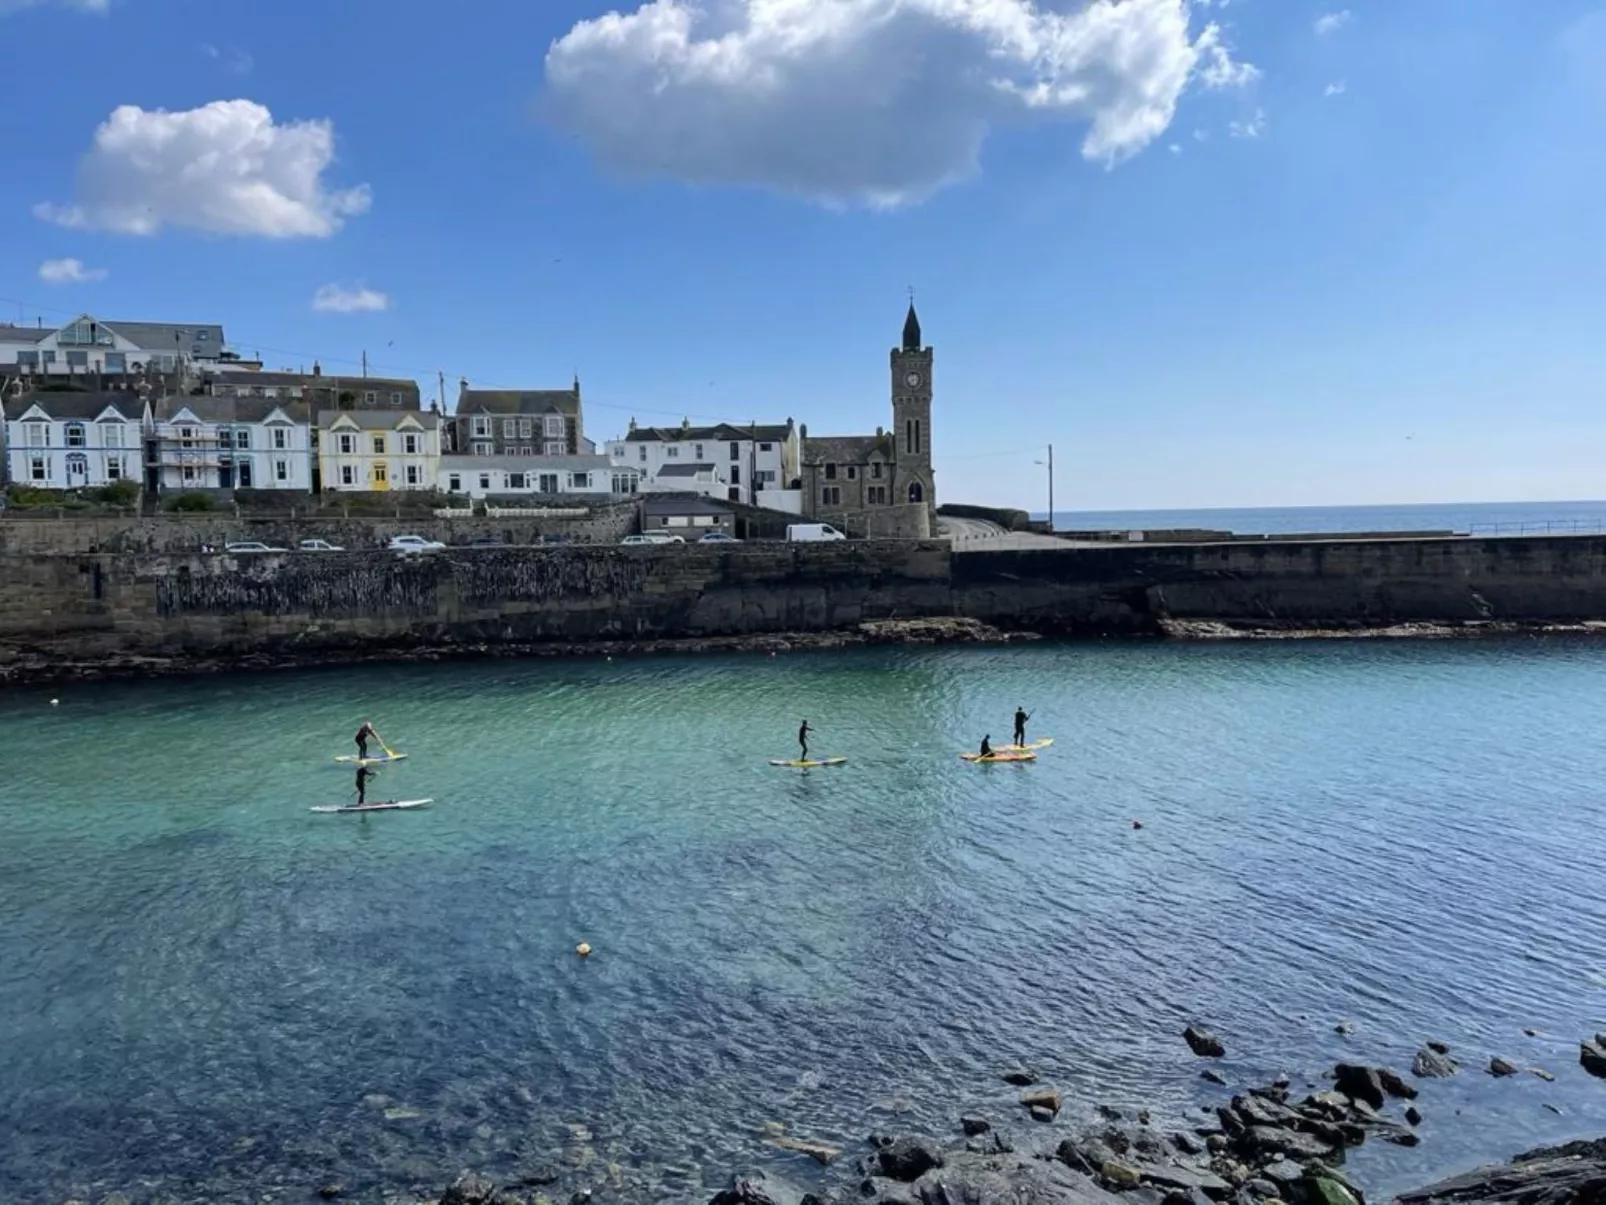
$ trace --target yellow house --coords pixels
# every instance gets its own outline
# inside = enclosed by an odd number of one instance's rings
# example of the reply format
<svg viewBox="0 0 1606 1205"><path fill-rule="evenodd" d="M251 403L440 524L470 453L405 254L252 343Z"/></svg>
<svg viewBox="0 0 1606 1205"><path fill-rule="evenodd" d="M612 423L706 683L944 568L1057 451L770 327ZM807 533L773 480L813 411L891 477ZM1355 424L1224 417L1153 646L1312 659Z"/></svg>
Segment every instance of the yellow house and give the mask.
<svg viewBox="0 0 1606 1205"><path fill-rule="evenodd" d="M318 419L318 461L322 491L432 490L436 488L441 454L440 415L430 412L394 410L323 410Z"/></svg>

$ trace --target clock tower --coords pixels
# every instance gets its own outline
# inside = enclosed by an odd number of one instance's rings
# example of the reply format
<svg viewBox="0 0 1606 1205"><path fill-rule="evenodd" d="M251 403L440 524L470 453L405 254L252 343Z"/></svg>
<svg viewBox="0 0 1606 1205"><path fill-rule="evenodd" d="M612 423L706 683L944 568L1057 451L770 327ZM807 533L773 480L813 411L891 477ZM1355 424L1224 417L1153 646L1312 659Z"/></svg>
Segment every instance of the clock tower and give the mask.
<svg viewBox="0 0 1606 1205"><path fill-rule="evenodd" d="M921 327L911 298L903 330L902 346L891 351L893 425L891 433L895 442L892 504L924 504L927 512L925 535L936 532L934 479L931 455L931 425L933 349L922 345Z"/></svg>

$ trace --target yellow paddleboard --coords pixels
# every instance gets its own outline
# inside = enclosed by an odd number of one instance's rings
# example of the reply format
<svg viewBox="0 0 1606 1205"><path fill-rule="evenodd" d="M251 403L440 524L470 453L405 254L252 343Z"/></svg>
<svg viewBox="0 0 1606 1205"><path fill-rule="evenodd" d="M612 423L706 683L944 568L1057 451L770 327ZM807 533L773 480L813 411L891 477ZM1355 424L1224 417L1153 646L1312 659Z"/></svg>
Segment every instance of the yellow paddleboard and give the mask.
<svg viewBox="0 0 1606 1205"><path fill-rule="evenodd" d="M1020 752L1003 752L996 750L991 755L984 757L976 752L960 753L961 759L975 763L1031 762L1036 760L1036 754L1030 751Z"/></svg>

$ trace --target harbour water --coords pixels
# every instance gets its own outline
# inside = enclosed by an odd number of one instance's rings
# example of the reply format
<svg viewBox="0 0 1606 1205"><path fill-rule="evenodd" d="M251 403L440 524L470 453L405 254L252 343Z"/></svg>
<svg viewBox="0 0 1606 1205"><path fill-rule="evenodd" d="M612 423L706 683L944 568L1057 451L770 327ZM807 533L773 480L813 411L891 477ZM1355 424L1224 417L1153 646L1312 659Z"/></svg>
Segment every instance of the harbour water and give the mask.
<svg viewBox="0 0 1606 1205"><path fill-rule="evenodd" d="M1226 530L1241 535L1409 531L1447 531L1483 536L1506 536L1556 534L1592 534L1606 531L1606 501L1408 504L1330 507L1230 508L1164 510L1055 512L1059 529L1104 531L1182 529Z"/></svg>
<svg viewBox="0 0 1606 1205"><path fill-rule="evenodd" d="M833 1174L762 1144L765 1122L857 1151L869 1129L950 1135L964 1109L1029 1127L999 1071L1024 1060L1067 1092L1066 1128L1102 1103L1178 1119L1221 1098L1178 1035L1196 1019L1224 1038L1230 1081L1313 1075L1341 1057L1403 1067L1426 1038L1451 1042L1467 1070L1424 1086L1421 1148L1361 1148L1351 1169L1378 1193L1544 1142L1606 1132L1606 1086L1577 1067L1577 1039L1606 1026L1606 917L1598 852L1606 818L1606 645L1526 640L1500 643L1108 644L385 667L6 692L0 706L0 1200L26 1205L124 1192L131 1201L296 1201L335 1181L357 1202L447 1182L465 1166L516 1179L552 1167L564 1191L594 1185L622 1201L704 1201L732 1168L764 1164L805 1185ZM365 717L411 759L380 777L378 795L433 796L431 809L358 818L308 812L350 797L350 775L331 764ZM956 753L1006 733L1017 703L1055 743L1035 766L967 766ZM852 758L833 771L776 770L803 716L818 729L815 751ZM1495 1053L1557 1075L1496 1080L1481 1071Z"/></svg>

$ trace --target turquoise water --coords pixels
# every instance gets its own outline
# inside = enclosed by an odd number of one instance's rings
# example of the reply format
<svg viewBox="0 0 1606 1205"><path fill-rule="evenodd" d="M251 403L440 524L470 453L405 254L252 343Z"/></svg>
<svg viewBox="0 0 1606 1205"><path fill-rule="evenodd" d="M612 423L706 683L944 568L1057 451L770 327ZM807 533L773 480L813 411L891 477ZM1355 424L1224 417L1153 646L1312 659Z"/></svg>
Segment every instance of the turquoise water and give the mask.
<svg viewBox="0 0 1606 1205"><path fill-rule="evenodd" d="M393 667L7 692L0 713L0 1201L52 1202L119 1189L139 1201L295 1199L333 1180L364 1202L471 1167L514 1178L551 1166L563 1192L598 1186L617 1200L703 1200L731 1168L764 1163L803 1183L830 1174L761 1144L763 1123L857 1148L870 1128L950 1133L963 1109L1019 1120L1000 1068L1030 1061L1069 1093L1068 1126L1101 1102L1178 1117L1217 1098L1177 1033L1198 1018L1224 1037L1232 1078L1311 1073L1344 1055L1400 1065L1429 1036L1454 1044L1470 1070L1424 1091L1424 1147L1360 1151L1355 1164L1373 1187L1396 1187L1542 1141L1603 1132L1606 1087L1577 1068L1576 1039L1606 1025L1600 837L1606 817L1606 644L1531 640L1506 643L1110 644ZM349 796L349 775L331 763L364 717L412 759L380 777L378 794L435 797L423 812L327 817L306 809ZM970 767L955 756L988 733L1002 741L1017 702L1056 743L1036 765ZM775 770L804 715L819 729L814 751L853 759L833 771ZM1478 1071L1493 1053L1558 1074L1497 1082Z"/></svg>
<svg viewBox="0 0 1606 1205"><path fill-rule="evenodd" d="M1056 524L1061 530L1082 531L1190 529L1225 530L1240 534L1265 534L1450 530L1480 536L1508 536L1554 534L1591 534L1606 531L1606 500L1540 502L1399 504L1366 506L1225 508L1166 510L1056 512Z"/></svg>

